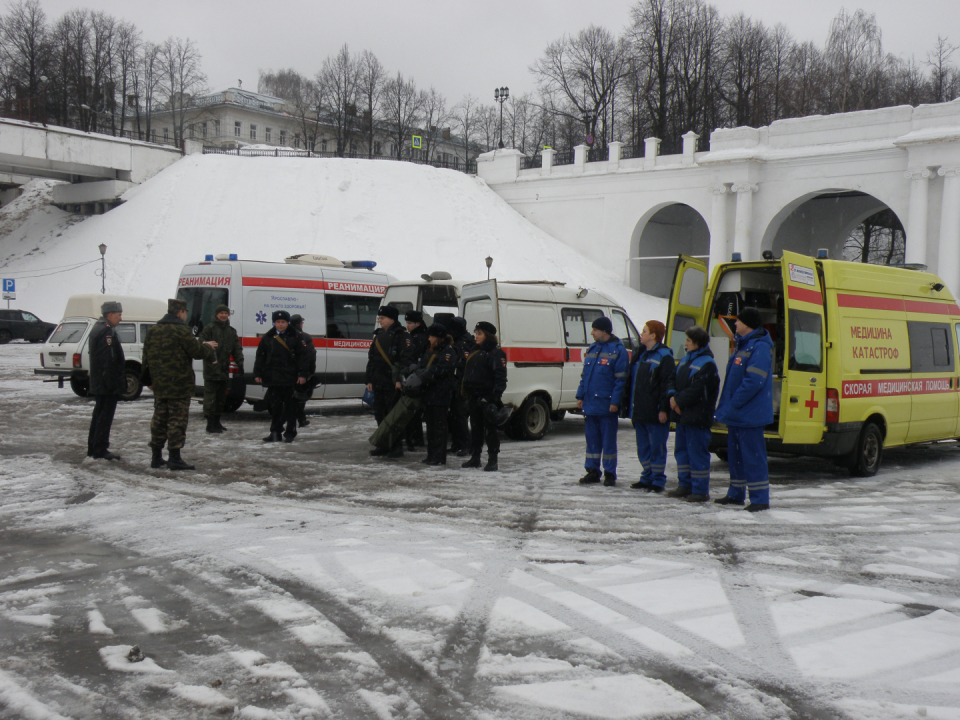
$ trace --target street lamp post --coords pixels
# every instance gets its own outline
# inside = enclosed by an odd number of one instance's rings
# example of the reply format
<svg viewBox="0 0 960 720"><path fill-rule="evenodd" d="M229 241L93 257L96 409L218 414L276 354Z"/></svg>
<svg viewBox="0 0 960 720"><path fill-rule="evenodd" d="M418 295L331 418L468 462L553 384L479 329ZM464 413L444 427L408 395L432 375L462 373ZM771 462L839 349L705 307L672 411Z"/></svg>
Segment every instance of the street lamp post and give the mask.
<svg viewBox="0 0 960 720"><path fill-rule="evenodd" d="M105 295L105 254L107 247L105 244L101 243L99 246L99 250L101 255L101 274L102 284L101 293Z"/></svg>
<svg viewBox="0 0 960 720"><path fill-rule="evenodd" d="M488 281L490 278L490 269L492 265L493 261L493 257L489 256L485 258L485 262L487 269Z"/></svg>
<svg viewBox="0 0 960 720"><path fill-rule="evenodd" d="M504 149L503 134L503 104L509 97L509 88L506 87L495 88L494 94L495 100L500 103L500 133L499 148Z"/></svg>

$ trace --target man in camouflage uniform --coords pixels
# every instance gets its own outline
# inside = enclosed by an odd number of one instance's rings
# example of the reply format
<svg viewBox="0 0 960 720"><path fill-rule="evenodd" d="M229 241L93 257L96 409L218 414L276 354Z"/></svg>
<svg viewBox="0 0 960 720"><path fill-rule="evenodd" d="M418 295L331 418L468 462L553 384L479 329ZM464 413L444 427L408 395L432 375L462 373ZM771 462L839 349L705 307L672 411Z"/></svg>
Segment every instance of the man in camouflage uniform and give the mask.
<svg viewBox="0 0 960 720"><path fill-rule="evenodd" d="M165 463L170 470L185 470L195 468L182 460L180 450L184 446L190 400L195 388L195 377L191 359L216 359L217 341L202 342L195 338L186 322L187 306L183 300L169 299L167 314L154 326L149 329L143 344L143 372L144 384L152 388L154 395L154 413L151 423L152 468L161 468ZM169 442L169 462L162 458L162 448Z"/></svg>
<svg viewBox="0 0 960 720"><path fill-rule="evenodd" d="M242 375L244 362L242 346L236 331L229 323L230 309L225 305L216 306L214 320L205 326L198 336L201 341L215 341L216 353L212 358L205 358L203 364L204 393L203 410L207 422L206 433L221 433L225 430L220 421L224 406L230 379L229 370L231 357Z"/></svg>

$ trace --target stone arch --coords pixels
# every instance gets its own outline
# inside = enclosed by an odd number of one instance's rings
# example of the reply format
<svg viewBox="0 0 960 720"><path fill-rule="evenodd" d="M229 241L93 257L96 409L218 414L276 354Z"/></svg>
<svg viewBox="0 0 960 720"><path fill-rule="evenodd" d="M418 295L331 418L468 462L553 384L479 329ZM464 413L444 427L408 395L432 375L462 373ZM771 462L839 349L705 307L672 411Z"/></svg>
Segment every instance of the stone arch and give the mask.
<svg viewBox="0 0 960 720"><path fill-rule="evenodd" d="M628 278L630 286L643 292L658 297L665 297L669 295L677 255L682 254L701 256L709 256L710 236L708 224L700 213L688 204L677 202L665 202L656 205L646 212L637 223L631 236ZM656 260L636 260L649 257L667 258Z"/></svg>
<svg viewBox="0 0 960 720"><path fill-rule="evenodd" d="M840 188L825 188L802 195L786 205L772 218L765 231L761 244L761 250L772 250L776 256L787 250L815 256L818 249L827 248L831 258L842 259L844 245L853 232L867 219L882 211L888 210L896 216L896 212L890 204L872 194Z"/></svg>

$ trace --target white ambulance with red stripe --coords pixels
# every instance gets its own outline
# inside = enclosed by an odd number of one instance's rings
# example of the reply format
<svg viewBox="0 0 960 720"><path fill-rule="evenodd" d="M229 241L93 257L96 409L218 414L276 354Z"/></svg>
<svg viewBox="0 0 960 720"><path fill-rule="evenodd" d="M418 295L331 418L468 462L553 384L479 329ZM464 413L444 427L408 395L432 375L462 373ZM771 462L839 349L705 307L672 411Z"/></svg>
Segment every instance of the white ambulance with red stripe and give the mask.
<svg viewBox="0 0 960 720"><path fill-rule="evenodd" d="M884 448L960 437L960 366L960 307L940 278L919 269L830 260L824 250L815 258L787 252L777 259L768 251L762 261L722 263L713 269L709 284L705 262L681 255L676 269L668 316L667 339L678 361L683 355L684 331L695 323L705 327L722 377L731 350L735 316L745 306L756 306L774 342L774 421L765 431L769 451L829 457L859 475L874 475L879 468ZM711 446L723 458L726 446L726 428L716 425Z"/></svg>
<svg viewBox="0 0 960 720"><path fill-rule="evenodd" d="M483 282L465 283L453 280L447 272L424 275L422 281L399 282L389 285L383 302L397 307L401 314L411 309L422 310L428 323L458 314L465 318L470 332L480 320L492 322L498 329L498 339L508 360L508 383L502 402L515 409L506 427L507 436L517 439L539 440L550 430L551 424L577 408L576 395L583 367L583 353L593 341L590 332L593 320L601 316L611 318L614 332L629 351L639 348L639 333L623 308L610 298L594 290L568 287L560 282L488 280Z"/></svg>
<svg viewBox="0 0 960 720"><path fill-rule="evenodd" d="M313 399L361 397L364 391L367 354L382 297L387 285L395 278L374 270L376 263L369 261L341 261L324 255L293 255L283 263L242 260L235 255L207 255L204 261L184 266L178 282L177 297L188 304L188 323L196 334L213 319L215 307L222 304L231 308L231 325L237 330L244 348L244 377L233 366L227 404L228 410L236 410L246 400L261 410L265 390L253 382L252 369L259 340L272 326L271 314L279 309L304 316L303 330L312 336L317 350L317 386L313 393ZM198 393L203 391L202 361L194 363Z"/></svg>

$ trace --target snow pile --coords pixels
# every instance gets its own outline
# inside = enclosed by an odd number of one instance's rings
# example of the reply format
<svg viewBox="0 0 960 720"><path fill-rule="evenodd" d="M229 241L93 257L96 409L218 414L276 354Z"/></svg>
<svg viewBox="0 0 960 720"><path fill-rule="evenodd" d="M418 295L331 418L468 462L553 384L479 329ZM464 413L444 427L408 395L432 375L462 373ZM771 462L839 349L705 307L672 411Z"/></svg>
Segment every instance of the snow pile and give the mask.
<svg viewBox="0 0 960 720"><path fill-rule="evenodd" d="M580 254L531 225L476 177L402 162L334 159L256 158L193 155L182 159L145 183L126 192L122 206L71 227L72 218L44 203L43 184L2 210L13 218L17 204L33 203L15 230L0 238L3 277L17 278L18 305L52 321L58 320L69 295L100 290L98 245L106 243L106 285L108 292L166 299L173 294L183 264L201 260L205 254L236 253L242 258L275 261L296 253L330 254L343 260L375 259L380 269L399 279L418 278L423 273L442 269L463 280L486 279L485 257L493 256L492 276L504 280L554 280L599 290L618 300L638 322L665 315L665 301L636 292ZM93 264L62 271L85 261Z"/></svg>

